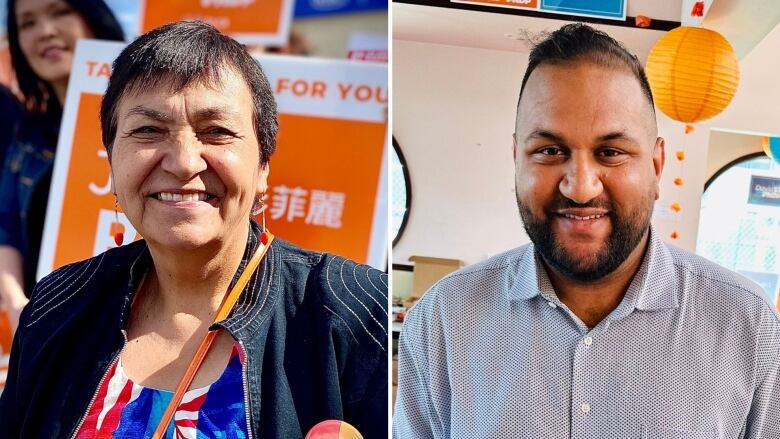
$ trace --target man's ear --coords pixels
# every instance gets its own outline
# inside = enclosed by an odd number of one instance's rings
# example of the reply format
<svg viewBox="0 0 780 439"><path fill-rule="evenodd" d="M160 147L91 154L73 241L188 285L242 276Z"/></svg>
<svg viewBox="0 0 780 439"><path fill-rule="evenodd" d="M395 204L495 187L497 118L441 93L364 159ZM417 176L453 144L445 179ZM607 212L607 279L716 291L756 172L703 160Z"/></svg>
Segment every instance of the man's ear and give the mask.
<svg viewBox="0 0 780 439"><path fill-rule="evenodd" d="M657 137L653 152L653 164L655 173L656 181L656 194L655 198L657 201L660 197L660 185L661 177L663 169L665 162L665 140L661 137Z"/></svg>

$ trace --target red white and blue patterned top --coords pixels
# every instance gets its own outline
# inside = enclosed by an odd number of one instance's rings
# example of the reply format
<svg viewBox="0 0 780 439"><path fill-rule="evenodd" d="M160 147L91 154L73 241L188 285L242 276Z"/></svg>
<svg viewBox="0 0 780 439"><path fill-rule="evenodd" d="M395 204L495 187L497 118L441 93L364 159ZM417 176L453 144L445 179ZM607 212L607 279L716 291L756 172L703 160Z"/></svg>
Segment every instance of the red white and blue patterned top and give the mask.
<svg viewBox="0 0 780 439"><path fill-rule="evenodd" d="M96 397L76 437L80 439L107 438L151 438L174 392L143 387L131 381L124 372L121 362L117 358L97 392ZM241 348L235 344L228 365L218 380L208 386L186 392L165 435L165 439L228 438L242 439L247 437L247 424L242 377L242 364L244 360Z"/></svg>

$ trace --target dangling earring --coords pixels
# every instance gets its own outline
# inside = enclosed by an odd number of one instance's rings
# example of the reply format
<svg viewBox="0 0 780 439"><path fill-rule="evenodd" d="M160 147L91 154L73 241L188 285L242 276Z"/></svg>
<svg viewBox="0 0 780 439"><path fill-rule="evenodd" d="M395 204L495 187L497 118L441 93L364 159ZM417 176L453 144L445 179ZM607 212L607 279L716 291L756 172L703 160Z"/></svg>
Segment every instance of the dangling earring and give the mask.
<svg viewBox="0 0 780 439"><path fill-rule="evenodd" d="M115 193L115 204L114 208L115 212L115 221L111 224L110 229L110 234L112 235L117 246L121 246L123 244L124 234L125 229L123 224L119 221L118 216L118 200Z"/></svg>
<svg viewBox="0 0 780 439"><path fill-rule="evenodd" d="M263 215L261 218L262 232L260 238L263 245L266 245L268 242L268 237L266 225L265 212L268 207L265 202L266 193L264 191L260 196L257 202L255 212L253 212L255 216L259 214Z"/></svg>

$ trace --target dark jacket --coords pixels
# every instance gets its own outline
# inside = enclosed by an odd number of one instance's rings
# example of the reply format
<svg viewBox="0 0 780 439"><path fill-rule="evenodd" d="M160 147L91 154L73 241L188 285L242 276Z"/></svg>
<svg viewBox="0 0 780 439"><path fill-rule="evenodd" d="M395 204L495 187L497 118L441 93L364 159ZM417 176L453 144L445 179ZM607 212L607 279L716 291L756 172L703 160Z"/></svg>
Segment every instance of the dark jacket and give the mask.
<svg viewBox="0 0 780 439"><path fill-rule="evenodd" d="M23 113L23 108L21 104L9 89L0 83L0 162L1 164L6 150L15 137L18 123Z"/></svg>
<svg viewBox="0 0 780 439"><path fill-rule="evenodd" d="M54 109L46 114L24 111L16 114L16 120L12 127L11 137L5 150L0 171L0 244L15 247L23 256L23 277L25 293L29 296L35 284L35 278L52 174L61 114L59 109Z"/></svg>
<svg viewBox="0 0 780 439"><path fill-rule="evenodd" d="M243 377L253 438L302 438L314 424L327 419L343 419L355 426L368 439L387 437L387 274L336 256L306 251L276 238L227 320L218 323L243 345L247 357ZM140 280L152 265L151 257L144 241L139 241L62 268L41 280L23 313L13 344L6 386L0 399L0 438L50 438L70 437L80 424L107 369L124 345L130 303ZM244 258L233 280L235 283L257 242L258 227L254 221Z"/></svg>

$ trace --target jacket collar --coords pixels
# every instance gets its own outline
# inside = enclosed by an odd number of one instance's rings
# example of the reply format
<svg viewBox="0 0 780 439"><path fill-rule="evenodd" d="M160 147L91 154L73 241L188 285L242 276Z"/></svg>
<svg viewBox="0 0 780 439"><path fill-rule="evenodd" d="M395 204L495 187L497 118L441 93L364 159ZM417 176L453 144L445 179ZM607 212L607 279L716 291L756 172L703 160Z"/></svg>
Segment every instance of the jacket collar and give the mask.
<svg viewBox="0 0 780 439"><path fill-rule="evenodd" d="M228 318L219 322L215 322L210 329L221 327L226 329L237 339L248 332L253 333L265 319L270 312L277 296L276 288L278 284L280 260L278 251L272 243L263 259L245 287ZM129 278L123 295L124 299L120 322L123 329L127 328L131 306L136 293L153 264L152 258L145 241L140 241L129 245L136 245L140 247L139 254L132 263L129 273ZM259 242L259 238L262 228L256 221L251 220L249 233L243 256L238 268L231 281L230 288L236 283L246 266Z"/></svg>

